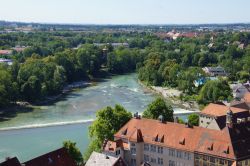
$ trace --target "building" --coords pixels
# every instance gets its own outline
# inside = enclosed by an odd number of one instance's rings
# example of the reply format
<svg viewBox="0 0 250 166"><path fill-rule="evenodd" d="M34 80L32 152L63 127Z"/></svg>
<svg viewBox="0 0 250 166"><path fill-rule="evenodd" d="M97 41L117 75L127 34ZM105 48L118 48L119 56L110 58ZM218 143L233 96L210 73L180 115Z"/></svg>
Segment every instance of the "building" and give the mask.
<svg viewBox="0 0 250 166"><path fill-rule="evenodd" d="M73 159L70 156L65 148L61 148L43 155L30 160L23 163L26 166L75 166L77 165Z"/></svg>
<svg viewBox="0 0 250 166"><path fill-rule="evenodd" d="M93 152L92 153L90 157L86 163L85 166L127 166L121 157L116 158L116 157L109 156L101 153Z"/></svg>
<svg viewBox="0 0 250 166"><path fill-rule="evenodd" d="M242 123L236 124L232 122L233 115L229 114L226 123L225 128L221 130L216 130L200 127L193 127L187 124L186 125L177 123L167 122L163 122L161 119L159 120L146 119L138 117L133 118L118 131L114 136L114 142L110 141L104 142L103 149L103 153L123 158L128 165L134 166L147 165L146 162L152 166L160 166L158 165L170 166L226 166L230 165L249 166L250 160L250 122L248 121Z"/></svg>
<svg viewBox="0 0 250 166"><path fill-rule="evenodd" d="M14 62L10 59L8 59L0 58L0 63L4 63L10 65L14 64L12 63Z"/></svg>
<svg viewBox="0 0 250 166"><path fill-rule="evenodd" d="M0 55L11 55L12 54L12 50L0 50Z"/></svg>
<svg viewBox="0 0 250 166"><path fill-rule="evenodd" d="M114 48L122 47L129 48L129 44L127 43L94 43L94 45L100 47L110 45Z"/></svg>
<svg viewBox="0 0 250 166"><path fill-rule="evenodd" d="M245 102L233 102L230 107L223 104L217 104L211 103L202 110L199 116L199 125L200 127L212 129L217 130L221 130L225 128L226 126L226 116L228 111L232 111L233 115L234 113L234 118L232 119L234 123L237 123L237 121L245 121L250 120L249 108Z"/></svg>
<svg viewBox="0 0 250 166"><path fill-rule="evenodd" d="M233 93L233 97L238 100L242 99L246 93L250 92L250 83L248 82L244 84L241 83L231 84L230 87L232 89Z"/></svg>
<svg viewBox="0 0 250 166"><path fill-rule="evenodd" d="M224 70L225 69L219 66L217 67L206 67L202 68L204 72L210 76L214 77L219 76L220 76L224 77L228 75L228 73Z"/></svg>
<svg viewBox="0 0 250 166"><path fill-rule="evenodd" d="M0 162L0 166L22 166L18 159L15 157L11 158L6 158L6 161L5 161L1 163Z"/></svg>

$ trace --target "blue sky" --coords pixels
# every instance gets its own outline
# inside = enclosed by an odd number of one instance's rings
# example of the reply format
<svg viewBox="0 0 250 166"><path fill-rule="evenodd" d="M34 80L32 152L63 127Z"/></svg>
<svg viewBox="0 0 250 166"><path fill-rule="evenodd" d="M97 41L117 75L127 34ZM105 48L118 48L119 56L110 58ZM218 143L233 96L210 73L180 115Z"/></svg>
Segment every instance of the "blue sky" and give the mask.
<svg viewBox="0 0 250 166"><path fill-rule="evenodd" d="M32 22L55 23L68 23L91 24L186 24L209 23L233 23L250 22L250 12L249 8L250 4L250 0L0 0L1 9L0 12L0 20Z"/></svg>

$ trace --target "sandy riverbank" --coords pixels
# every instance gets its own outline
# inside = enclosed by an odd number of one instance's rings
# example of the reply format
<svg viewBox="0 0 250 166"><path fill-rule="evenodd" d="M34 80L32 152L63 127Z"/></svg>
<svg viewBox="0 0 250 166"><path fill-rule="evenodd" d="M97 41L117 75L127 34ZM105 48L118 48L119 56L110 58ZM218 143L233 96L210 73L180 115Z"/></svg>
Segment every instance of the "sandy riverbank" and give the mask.
<svg viewBox="0 0 250 166"><path fill-rule="evenodd" d="M163 87L155 86L150 86L150 90L151 89L158 94L159 94L164 97L164 98L169 100L175 105L177 105L185 109L198 110L199 110L199 106L198 106L197 102L194 101L190 102L185 102L180 100L180 96L182 93L182 92L176 89L172 88Z"/></svg>
<svg viewBox="0 0 250 166"><path fill-rule="evenodd" d="M162 96L167 100L171 102L173 105L178 106L184 109L192 110L196 111L199 110L199 106L198 106L197 102L193 101L194 102L185 102L180 100L180 98L179 98L182 93L182 92L176 89L172 88L156 86L147 86L140 81L138 79L138 82L148 90L158 94Z"/></svg>

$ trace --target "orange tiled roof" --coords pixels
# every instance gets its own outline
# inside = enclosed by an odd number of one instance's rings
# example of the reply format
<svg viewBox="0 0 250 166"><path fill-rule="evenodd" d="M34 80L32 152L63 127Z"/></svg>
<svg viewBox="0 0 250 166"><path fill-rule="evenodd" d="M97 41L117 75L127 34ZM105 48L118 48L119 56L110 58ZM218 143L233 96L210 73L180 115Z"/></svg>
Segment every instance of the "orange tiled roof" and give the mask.
<svg viewBox="0 0 250 166"><path fill-rule="evenodd" d="M12 50L0 50L0 54L3 55L8 55L12 53Z"/></svg>
<svg viewBox="0 0 250 166"><path fill-rule="evenodd" d="M250 92L249 92L244 95L244 99L246 103L250 103Z"/></svg>
<svg viewBox="0 0 250 166"><path fill-rule="evenodd" d="M234 159L235 157L229 134L225 129L225 131L221 131L204 128L198 127L188 128L184 125L170 122L162 123L156 120L146 119L132 119L125 125L114 135L116 140L124 138L130 141L137 140L133 137L136 130L140 129L143 137L143 141L146 143L151 144L172 148L179 149L186 151L197 152L205 153L222 157L227 158ZM159 140L155 139L157 135L164 139ZM122 131L127 130L126 134ZM209 151L209 147L213 147Z"/></svg>
<svg viewBox="0 0 250 166"><path fill-rule="evenodd" d="M202 114L210 115L213 116L217 117L221 116L225 116L228 110L231 109L234 114L237 113L249 111L246 109L238 108L234 107L230 107L223 105L215 104L211 103L203 109L201 113Z"/></svg>

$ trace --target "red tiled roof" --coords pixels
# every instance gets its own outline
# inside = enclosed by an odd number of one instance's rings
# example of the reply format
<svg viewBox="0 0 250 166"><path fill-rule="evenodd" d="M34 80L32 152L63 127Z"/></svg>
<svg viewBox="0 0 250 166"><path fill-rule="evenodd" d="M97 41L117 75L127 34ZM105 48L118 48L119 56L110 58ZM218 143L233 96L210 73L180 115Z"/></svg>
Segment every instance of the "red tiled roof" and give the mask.
<svg viewBox="0 0 250 166"><path fill-rule="evenodd" d="M221 116L225 116L227 112L229 109L232 110L232 111L234 114L244 112L248 112L248 110L246 109L238 108L234 107L230 107L223 105L215 104L211 103L203 109L201 113L202 114L210 115L213 116L217 117Z"/></svg>
<svg viewBox="0 0 250 166"><path fill-rule="evenodd" d="M21 166L21 164L17 158L16 157L12 158L6 159L7 160L1 163L0 162L0 166Z"/></svg>
<svg viewBox="0 0 250 166"><path fill-rule="evenodd" d="M66 149L65 148L61 148L57 150L56 150L38 157L24 163L25 165L26 166L76 166L76 164L74 160L70 157Z"/></svg>
<svg viewBox="0 0 250 166"><path fill-rule="evenodd" d="M248 94L247 92L244 96L244 99L246 103L250 103L250 91Z"/></svg>
<svg viewBox="0 0 250 166"><path fill-rule="evenodd" d="M130 140L136 130L140 128L143 138L143 142L171 148L180 149L186 151L206 153L209 154L225 158L234 159L235 157L230 137L227 131L221 131L198 127L188 128L184 125L170 122L162 123L156 120L146 119L132 119L125 125L114 135L116 140L124 138ZM154 138L158 135L164 136L164 141L159 141ZM128 129L126 135L123 135L122 132L124 129ZM213 145L213 150L208 150L212 143ZM132 141L134 140L132 137Z"/></svg>
<svg viewBox="0 0 250 166"><path fill-rule="evenodd" d="M8 55L12 53L12 50L0 50L0 55Z"/></svg>

